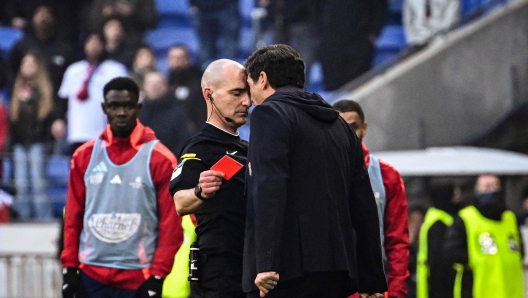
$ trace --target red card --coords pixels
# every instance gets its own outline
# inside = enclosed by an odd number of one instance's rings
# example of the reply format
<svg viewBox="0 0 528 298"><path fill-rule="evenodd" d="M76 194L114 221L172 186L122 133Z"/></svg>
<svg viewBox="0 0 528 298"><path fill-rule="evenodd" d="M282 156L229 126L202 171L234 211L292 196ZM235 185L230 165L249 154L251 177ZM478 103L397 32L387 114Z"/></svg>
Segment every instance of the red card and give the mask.
<svg viewBox="0 0 528 298"><path fill-rule="evenodd" d="M230 157L226 155L225 155L216 163L211 167L211 170L218 171L224 173L224 180L228 180L240 170L243 166L242 164Z"/></svg>

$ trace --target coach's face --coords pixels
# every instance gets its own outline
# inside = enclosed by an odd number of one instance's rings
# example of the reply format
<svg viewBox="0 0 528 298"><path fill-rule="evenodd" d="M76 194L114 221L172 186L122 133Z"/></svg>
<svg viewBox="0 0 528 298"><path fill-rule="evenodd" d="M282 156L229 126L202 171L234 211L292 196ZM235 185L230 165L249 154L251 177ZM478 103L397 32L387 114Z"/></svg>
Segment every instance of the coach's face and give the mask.
<svg viewBox="0 0 528 298"><path fill-rule="evenodd" d="M142 105L138 101L138 95L127 90L110 90L105 97L105 101L102 105L103 111L107 118L109 124L115 136L120 137L129 137L136 125L136 120Z"/></svg>
<svg viewBox="0 0 528 298"><path fill-rule="evenodd" d="M261 87L258 83L258 80L256 83L248 74L247 78L247 82L249 87L250 92L251 100L255 106L260 105L265 99L265 98L262 91L263 91Z"/></svg>

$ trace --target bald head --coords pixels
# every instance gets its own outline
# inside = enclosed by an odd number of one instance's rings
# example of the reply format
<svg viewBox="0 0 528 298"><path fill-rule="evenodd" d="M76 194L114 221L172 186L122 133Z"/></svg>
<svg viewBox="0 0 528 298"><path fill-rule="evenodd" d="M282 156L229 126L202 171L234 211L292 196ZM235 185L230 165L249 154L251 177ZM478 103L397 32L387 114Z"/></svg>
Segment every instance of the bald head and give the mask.
<svg viewBox="0 0 528 298"><path fill-rule="evenodd" d="M235 61L228 59L220 59L212 62L206 68L202 77L201 84L202 89L209 87L217 88L221 86L223 81L222 79L226 71L235 69L245 73L245 69L243 65Z"/></svg>

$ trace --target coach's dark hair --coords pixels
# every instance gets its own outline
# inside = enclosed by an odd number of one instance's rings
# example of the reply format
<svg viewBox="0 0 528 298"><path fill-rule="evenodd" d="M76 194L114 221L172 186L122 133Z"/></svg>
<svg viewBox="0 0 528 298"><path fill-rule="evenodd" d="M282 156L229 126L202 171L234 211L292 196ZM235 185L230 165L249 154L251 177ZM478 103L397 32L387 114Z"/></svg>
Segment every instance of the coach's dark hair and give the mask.
<svg viewBox="0 0 528 298"><path fill-rule="evenodd" d="M245 67L249 77L256 82L258 79L261 72L265 72L267 76L270 86L274 89L289 85L293 85L304 89L305 78L304 69L304 63L299 54L294 49L287 45L283 44L273 44L258 49L246 60Z"/></svg>
<svg viewBox="0 0 528 298"><path fill-rule="evenodd" d="M105 85L103 89L103 94L106 102L106 96L108 92L112 90L116 90L120 91L125 90L135 93L136 97L137 100L139 96L139 88L138 86L131 78L127 77L116 77L110 81Z"/></svg>
<svg viewBox="0 0 528 298"><path fill-rule="evenodd" d="M365 118L364 113L361 107L357 102L353 100L345 99L346 100L341 100L333 104L333 108L339 112L341 113L352 112L356 112L360 118L363 123L365 122Z"/></svg>

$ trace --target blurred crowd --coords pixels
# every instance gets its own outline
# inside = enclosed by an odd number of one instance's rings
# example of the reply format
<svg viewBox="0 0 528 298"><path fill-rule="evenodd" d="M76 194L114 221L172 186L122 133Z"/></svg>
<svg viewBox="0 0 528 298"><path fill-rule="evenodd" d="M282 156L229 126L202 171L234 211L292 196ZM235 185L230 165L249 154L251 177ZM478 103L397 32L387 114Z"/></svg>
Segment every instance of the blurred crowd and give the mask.
<svg viewBox="0 0 528 298"><path fill-rule="evenodd" d="M206 107L200 84L203 67L213 60L222 57L243 61L244 57L240 50L240 31L243 21L239 8L239 0L189 0L189 15L200 45L195 54L184 44L174 44L165 52L166 68L158 69L160 54L145 42L145 33L158 25L159 17L155 0L0 0L0 25L21 30L24 34L9 51L0 56L0 87L2 99L0 109L0 146L13 155L16 196L14 208L20 220L34 219L51 220L51 206L46 196L45 161L51 153L70 154L83 143L96 137L106 124L100 105L103 99L101 89L113 77L130 76L140 85L144 107L139 118L146 125L152 127L161 141L176 155L187 138L195 132L206 119ZM297 1L271 0L255 0L254 7L263 9L259 24L260 32L271 36L267 43L285 43L293 46L302 55L308 79L314 62L318 61L322 67L324 90L335 90L372 68L376 40L387 21L390 0L350 1L301 0ZM411 16L426 11L426 20L442 19L443 12L434 12L442 5L430 5L429 1L405 1L404 6L415 7L406 9L408 27L421 25L419 43L423 43L436 31L423 28L432 26ZM448 15L457 15L459 5L450 0ZM452 25L452 21L437 22ZM407 36L410 41L418 40Z"/></svg>

